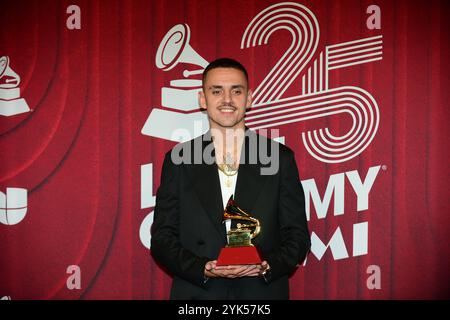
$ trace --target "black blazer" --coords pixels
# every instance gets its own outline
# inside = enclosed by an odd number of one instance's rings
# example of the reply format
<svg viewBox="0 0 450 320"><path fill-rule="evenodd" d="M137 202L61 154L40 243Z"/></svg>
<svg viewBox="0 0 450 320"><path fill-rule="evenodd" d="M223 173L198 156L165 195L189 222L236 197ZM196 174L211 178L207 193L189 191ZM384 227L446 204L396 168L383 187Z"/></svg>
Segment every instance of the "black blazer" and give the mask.
<svg viewBox="0 0 450 320"><path fill-rule="evenodd" d="M304 259L310 247L310 239L306 219L304 197L293 152L287 147L257 134L247 129L239 168L234 198L239 207L261 221L261 233L251 241L257 247L263 259L268 261L272 271L269 279L265 280L261 277L248 277L231 279L219 278L212 278L205 282L204 277L204 267L207 261L217 259L220 251L226 244L225 226L222 222L223 206L218 172L215 163L209 163L193 164L195 147L203 152L210 150L214 153L210 132L193 140L178 145L165 155L160 184L157 194L151 241L151 253L158 263L173 275L171 299L289 299L288 277ZM261 169L269 166L264 158L258 156L255 164L255 154L265 142L269 153L274 155L279 148L279 169L274 175L261 175ZM185 156L191 163L174 164L172 153ZM257 142L257 148L252 150L252 141Z"/></svg>

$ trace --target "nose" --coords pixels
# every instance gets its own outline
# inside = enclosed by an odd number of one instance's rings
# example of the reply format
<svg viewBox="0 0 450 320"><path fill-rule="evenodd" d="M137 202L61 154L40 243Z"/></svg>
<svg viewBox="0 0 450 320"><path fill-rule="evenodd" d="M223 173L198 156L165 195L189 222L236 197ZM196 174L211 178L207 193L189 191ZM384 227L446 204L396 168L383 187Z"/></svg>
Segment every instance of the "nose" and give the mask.
<svg viewBox="0 0 450 320"><path fill-rule="evenodd" d="M231 91L225 90L224 93L224 102L229 103L231 102Z"/></svg>

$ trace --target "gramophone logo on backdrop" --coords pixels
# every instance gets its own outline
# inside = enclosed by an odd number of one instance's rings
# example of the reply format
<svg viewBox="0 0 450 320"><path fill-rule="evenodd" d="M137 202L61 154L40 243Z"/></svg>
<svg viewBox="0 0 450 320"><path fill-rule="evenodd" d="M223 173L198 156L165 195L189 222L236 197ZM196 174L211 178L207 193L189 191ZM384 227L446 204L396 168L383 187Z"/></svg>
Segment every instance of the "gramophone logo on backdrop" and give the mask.
<svg viewBox="0 0 450 320"><path fill-rule="evenodd" d="M372 141L377 131L379 123L379 110L376 102L370 93L359 87L353 86L329 88L328 74L333 70L370 62L382 59L382 35L326 46L315 60L311 61L317 49L320 32L317 19L309 9L301 4L290 2L284 2L270 6L259 13L248 25L241 39L241 49L265 45L274 38L279 30L288 30L292 36L292 42L281 58L254 91L254 106L246 115L246 124L254 130L273 128L279 128L283 125L341 114L345 114L351 117L352 125L348 131L339 135L334 134L326 127L300 133L307 151L316 159L326 163L337 163L346 161L360 154ZM201 80L179 79L170 81L170 87L162 87L162 107L153 108L142 130L141 134L181 142L202 135L208 126L207 116L198 106L197 93L201 88ZM178 24L169 30L161 42L156 55L156 66L164 71L169 71L179 63L186 63L198 65L203 69L191 71L185 70L183 74L185 78L202 72L207 63L189 44L190 30L188 24ZM284 93L301 74L302 83L298 96L283 97ZM188 133L180 136L180 132Z"/></svg>
<svg viewBox="0 0 450 320"><path fill-rule="evenodd" d="M0 115L7 116L11 116L30 111L27 103L24 98L20 98L20 76L11 69L9 57L3 55L0 59Z"/></svg>
<svg viewBox="0 0 450 320"><path fill-rule="evenodd" d="M200 111L198 101L198 92L201 91L202 81L197 79L178 79L170 81L170 87L163 87L161 94L161 105L166 109L158 108L154 108L150 114L142 130L143 134L168 140L177 141L182 142L176 133L184 129L188 133L184 136L193 138L205 133L194 129L196 127L205 128L209 127L207 117L205 112ZM204 69L208 65L208 61L203 58L189 45L190 35L190 27L186 24L178 24L169 30L161 42L156 54L156 66L164 71L168 71L172 69L180 62L198 65L202 69L192 70L185 70L182 75L186 78L198 74L202 74Z"/></svg>

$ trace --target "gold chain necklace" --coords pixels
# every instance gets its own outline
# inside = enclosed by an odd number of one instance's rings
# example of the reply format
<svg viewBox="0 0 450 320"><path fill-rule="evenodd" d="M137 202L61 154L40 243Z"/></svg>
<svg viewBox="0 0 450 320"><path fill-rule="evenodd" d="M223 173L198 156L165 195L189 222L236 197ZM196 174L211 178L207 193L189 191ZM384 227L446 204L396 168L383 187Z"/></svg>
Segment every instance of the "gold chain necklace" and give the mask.
<svg viewBox="0 0 450 320"><path fill-rule="evenodd" d="M223 160L224 160L222 164L217 164L219 170L224 173L227 177L225 181L226 188L227 187L231 187L232 181L231 182L231 177L237 174L238 170L238 168L236 165L235 161L233 161L231 157L228 153L226 158L224 155Z"/></svg>

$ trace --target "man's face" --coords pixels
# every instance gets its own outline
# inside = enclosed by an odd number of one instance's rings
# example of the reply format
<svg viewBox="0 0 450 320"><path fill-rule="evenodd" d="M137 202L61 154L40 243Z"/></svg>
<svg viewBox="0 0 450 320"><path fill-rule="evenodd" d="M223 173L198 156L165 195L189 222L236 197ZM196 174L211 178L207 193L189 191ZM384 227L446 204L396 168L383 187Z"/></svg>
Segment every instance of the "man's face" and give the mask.
<svg viewBox="0 0 450 320"><path fill-rule="evenodd" d="M231 68L216 68L209 71L203 85L203 91L199 93L199 101L202 109L206 109L210 122L210 127L217 129L229 128L230 129L244 128L244 118L246 110L251 104L251 92L248 88L248 84L243 72L237 69Z"/></svg>

